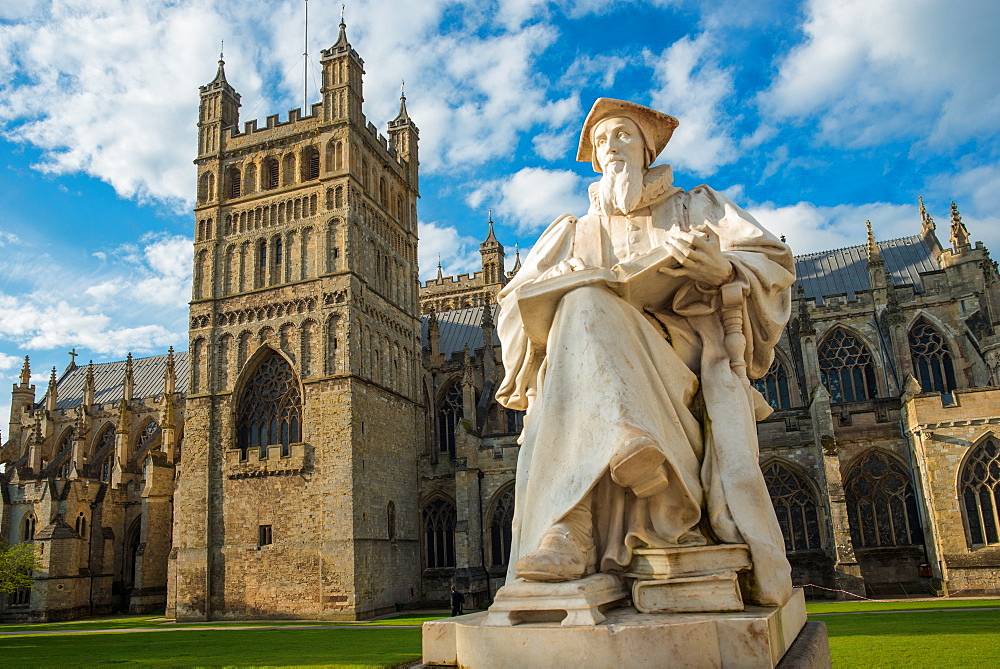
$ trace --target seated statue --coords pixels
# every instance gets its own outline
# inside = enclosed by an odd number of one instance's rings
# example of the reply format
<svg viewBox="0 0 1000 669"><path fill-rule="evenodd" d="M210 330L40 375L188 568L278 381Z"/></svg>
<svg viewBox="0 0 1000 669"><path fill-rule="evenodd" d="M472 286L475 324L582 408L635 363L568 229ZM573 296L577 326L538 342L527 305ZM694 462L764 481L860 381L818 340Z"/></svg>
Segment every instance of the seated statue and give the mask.
<svg viewBox="0 0 1000 669"><path fill-rule="evenodd" d="M603 176L589 188L590 208L584 217L561 216L545 230L499 298L502 307L498 325L506 374L496 399L507 408L527 411L517 472L509 581L567 582L597 573L626 573L636 549L746 544L753 564L742 588L746 602L781 606L791 595L790 567L759 464L755 422L771 411L746 379L764 375L789 315L794 266L790 249L726 196L704 185L687 192L673 185L670 165L651 166L678 124L675 118L636 104L601 97L584 122L577 157Z"/></svg>

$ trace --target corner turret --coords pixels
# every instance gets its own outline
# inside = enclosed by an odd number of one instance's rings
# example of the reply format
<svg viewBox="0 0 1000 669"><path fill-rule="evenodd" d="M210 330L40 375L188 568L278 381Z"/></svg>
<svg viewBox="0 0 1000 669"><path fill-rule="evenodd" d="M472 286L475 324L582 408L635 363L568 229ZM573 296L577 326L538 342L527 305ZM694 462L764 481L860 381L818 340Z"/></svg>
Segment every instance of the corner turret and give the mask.
<svg viewBox="0 0 1000 669"><path fill-rule="evenodd" d="M418 191L418 150L419 130L410 118L407 111L405 92L401 84L400 107L397 117L388 123L388 133L393 146L400 160L406 162L408 178L414 189Z"/></svg>
<svg viewBox="0 0 1000 669"><path fill-rule="evenodd" d="M325 121L329 122L349 120L362 127L364 126L362 110L364 62L350 44L346 35L346 25L341 17L340 30L337 42L329 48L321 51L323 112Z"/></svg>
<svg viewBox="0 0 1000 669"><path fill-rule="evenodd" d="M238 126L239 121L240 96L227 81L224 68L225 63L220 52L216 77L209 83L200 87L199 132L198 159L218 153L223 150L224 136L230 129ZM199 202L214 199L215 193L203 192L202 185L199 181Z"/></svg>
<svg viewBox="0 0 1000 669"><path fill-rule="evenodd" d="M488 219L488 234L486 238L480 245L480 251L482 258L483 280L484 285L497 284L506 285L507 279L504 270L504 248L497 239L494 232L491 209L489 210Z"/></svg>

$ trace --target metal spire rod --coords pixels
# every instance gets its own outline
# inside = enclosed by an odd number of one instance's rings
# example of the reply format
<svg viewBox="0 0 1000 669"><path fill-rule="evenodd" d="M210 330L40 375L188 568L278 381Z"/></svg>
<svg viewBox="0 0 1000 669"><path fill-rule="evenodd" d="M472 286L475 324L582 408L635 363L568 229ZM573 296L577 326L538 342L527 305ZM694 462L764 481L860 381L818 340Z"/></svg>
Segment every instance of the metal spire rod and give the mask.
<svg viewBox="0 0 1000 669"><path fill-rule="evenodd" d="M304 9L304 42L303 65L303 113L308 115L308 68L309 64L308 57L308 0L305 0Z"/></svg>

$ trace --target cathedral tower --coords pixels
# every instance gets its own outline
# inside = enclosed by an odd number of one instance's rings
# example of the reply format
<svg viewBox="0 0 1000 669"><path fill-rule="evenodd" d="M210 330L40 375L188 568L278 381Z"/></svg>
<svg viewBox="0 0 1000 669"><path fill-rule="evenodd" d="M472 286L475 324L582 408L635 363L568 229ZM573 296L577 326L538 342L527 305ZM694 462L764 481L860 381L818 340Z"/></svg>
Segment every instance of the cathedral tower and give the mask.
<svg viewBox="0 0 1000 669"><path fill-rule="evenodd" d="M256 616L345 619L374 614L420 598L416 459L423 422L418 383L419 337L417 261L417 129L403 109L391 125L389 142L361 113L363 62L350 44L342 22L337 43L323 51L322 100L306 111L291 110L286 121L268 115L264 128L251 121L238 128L239 95L226 81L221 60L216 80L201 89L193 297L190 310L190 382L169 583L168 614L184 620L252 617Z"/></svg>

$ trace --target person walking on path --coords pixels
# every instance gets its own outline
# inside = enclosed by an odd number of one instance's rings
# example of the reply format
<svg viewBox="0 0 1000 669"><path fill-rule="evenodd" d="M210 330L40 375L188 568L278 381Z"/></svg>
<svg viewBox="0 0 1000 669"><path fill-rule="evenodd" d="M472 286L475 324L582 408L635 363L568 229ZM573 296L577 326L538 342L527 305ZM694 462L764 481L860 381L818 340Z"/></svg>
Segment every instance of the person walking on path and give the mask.
<svg viewBox="0 0 1000 669"><path fill-rule="evenodd" d="M464 614L463 607L465 599L463 594L457 590L456 586L452 584L450 593L451 603L451 613L452 617Z"/></svg>

